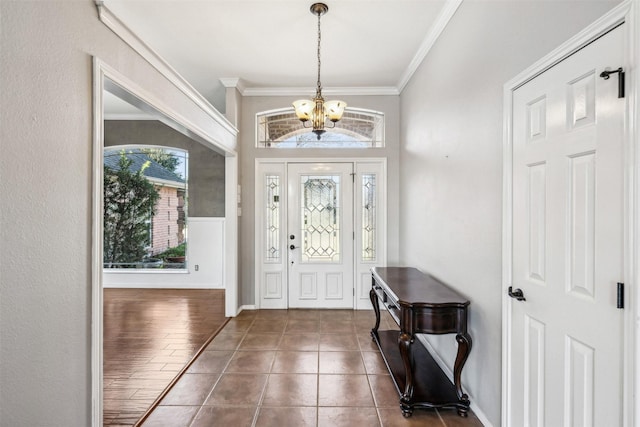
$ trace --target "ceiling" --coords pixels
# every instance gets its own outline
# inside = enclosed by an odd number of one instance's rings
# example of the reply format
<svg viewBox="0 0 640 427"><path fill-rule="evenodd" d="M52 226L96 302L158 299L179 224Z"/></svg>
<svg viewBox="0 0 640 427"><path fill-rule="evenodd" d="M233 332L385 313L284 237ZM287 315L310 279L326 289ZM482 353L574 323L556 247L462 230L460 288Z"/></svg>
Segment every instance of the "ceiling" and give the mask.
<svg viewBox="0 0 640 427"><path fill-rule="evenodd" d="M243 95L314 93L317 75L317 17L309 11L313 0L105 0L104 5L166 61L219 110L224 111L225 90L220 78L239 78ZM329 12L322 17L321 76L325 93L339 94L370 93L398 93L428 49L430 41L442 25L442 16L453 13L462 0L328 0Z"/></svg>

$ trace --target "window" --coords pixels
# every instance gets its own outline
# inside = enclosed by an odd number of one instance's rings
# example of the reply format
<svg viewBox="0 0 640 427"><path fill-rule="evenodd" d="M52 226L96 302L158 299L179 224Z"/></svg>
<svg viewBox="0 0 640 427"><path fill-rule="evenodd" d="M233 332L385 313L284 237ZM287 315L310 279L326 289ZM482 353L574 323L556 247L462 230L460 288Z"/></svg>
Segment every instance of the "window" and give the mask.
<svg viewBox="0 0 640 427"><path fill-rule="evenodd" d="M104 269L186 268L186 240L187 232L186 215L188 154L185 150L164 147L158 148L140 145L130 146L106 147L104 151ZM172 203L170 199L175 199L178 203Z"/></svg>
<svg viewBox="0 0 640 427"><path fill-rule="evenodd" d="M258 113L256 117L257 133L256 147L261 148L369 148L384 147L384 114L376 111L352 108L347 107L342 119L336 123L334 128L325 128L326 132L322 134L321 139L317 140L316 135L308 128L304 128L302 124L297 118L293 108L281 109Z"/></svg>

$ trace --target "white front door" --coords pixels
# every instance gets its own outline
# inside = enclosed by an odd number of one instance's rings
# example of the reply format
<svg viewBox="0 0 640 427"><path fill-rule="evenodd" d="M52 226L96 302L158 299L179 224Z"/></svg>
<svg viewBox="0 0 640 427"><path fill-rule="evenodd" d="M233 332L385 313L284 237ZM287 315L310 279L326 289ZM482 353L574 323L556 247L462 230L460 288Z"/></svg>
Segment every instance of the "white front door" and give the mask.
<svg viewBox="0 0 640 427"><path fill-rule="evenodd" d="M512 287L523 291L525 301L511 299L510 345L508 425L513 426L622 426L623 312L616 308L617 282L623 282L624 263L623 241L624 176L623 145L625 99L618 98L618 77L614 74L607 81L599 76L602 71L616 69L623 64L623 31L620 26L564 60L513 92L513 218Z"/></svg>
<svg viewBox="0 0 640 427"><path fill-rule="evenodd" d="M288 218L287 231L288 269L288 307L293 308L353 308L354 288L354 273L353 192L353 163L290 163L288 167Z"/></svg>

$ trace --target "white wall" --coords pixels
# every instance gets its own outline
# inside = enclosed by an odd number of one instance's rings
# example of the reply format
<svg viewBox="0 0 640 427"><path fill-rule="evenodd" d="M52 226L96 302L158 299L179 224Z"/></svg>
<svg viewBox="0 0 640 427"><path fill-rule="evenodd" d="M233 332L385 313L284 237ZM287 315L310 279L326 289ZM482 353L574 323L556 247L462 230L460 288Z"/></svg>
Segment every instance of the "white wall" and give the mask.
<svg viewBox="0 0 640 427"><path fill-rule="evenodd" d="M463 384L490 424L500 425L501 375L501 289L502 91L504 83L613 7L617 1L465 1L401 95L400 220L400 258L403 263L432 273L470 298L470 333L474 341L470 357L463 372ZM431 340L450 367L455 357L455 341L452 336L441 336Z"/></svg>
<svg viewBox="0 0 640 427"><path fill-rule="evenodd" d="M127 269L105 269L103 276L103 287L108 288L147 288L220 289L224 288L224 252L225 242L224 238L225 222L224 218L189 217L187 221L188 227L187 262L187 270L155 269L140 271L131 271Z"/></svg>
<svg viewBox="0 0 640 427"><path fill-rule="evenodd" d="M398 263L398 218L399 192L398 187L399 165L399 96L337 96L352 107L370 109L383 112L385 116L385 148L355 149L269 149L255 148L255 115L259 112L288 107L295 98L281 97L243 97L242 102L241 125L238 140L240 147L240 181L242 188L242 215L240 219L240 256L239 263L242 267L240 273L241 293L241 305L255 305L255 285L254 281L255 261L255 202L255 158L334 158L338 161L343 158L374 157L387 157L387 190L388 194L387 221L387 258L389 266Z"/></svg>
<svg viewBox="0 0 640 427"><path fill-rule="evenodd" d="M97 10L92 0L36 1L1 0L0 5L0 104L0 195L0 293L0 424L8 426L88 426L91 422L91 241L92 161L92 55L96 55L184 117L212 124L205 130L216 129L220 126L98 21Z"/></svg>

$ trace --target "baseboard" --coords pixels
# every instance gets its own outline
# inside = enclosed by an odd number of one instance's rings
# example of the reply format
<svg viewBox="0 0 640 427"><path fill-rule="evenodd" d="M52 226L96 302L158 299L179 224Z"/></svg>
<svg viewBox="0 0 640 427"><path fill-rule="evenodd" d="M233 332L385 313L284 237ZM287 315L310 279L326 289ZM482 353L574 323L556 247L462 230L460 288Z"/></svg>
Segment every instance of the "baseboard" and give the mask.
<svg viewBox="0 0 640 427"><path fill-rule="evenodd" d="M236 316L245 310L256 310L256 306L254 305L243 305L239 307L237 311Z"/></svg>
<svg viewBox="0 0 640 427"><path fill-rule="evenodd" d="M224 289L224 287L219 284L189 284L167 283L154 283L133 283L103 284L103 288L137 289L186 289Z"/></svg>
<svg viewBox="0 0 640 427"><path fill-rule="evenodd" d="M423 335L417 334L416 336L421 343L425 346L433 358L439 366L446 374L449 378L453 378L453 372L446 364L432 345L426 339ZM464 393L468 395L470 402L470 408L482 423L485 427L493 427L493 424L489 421L487 417L481 409L477 404L474 398L468 391L463 388Z"/></svg>

